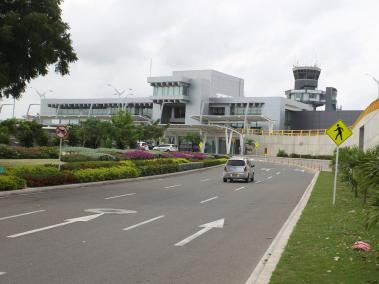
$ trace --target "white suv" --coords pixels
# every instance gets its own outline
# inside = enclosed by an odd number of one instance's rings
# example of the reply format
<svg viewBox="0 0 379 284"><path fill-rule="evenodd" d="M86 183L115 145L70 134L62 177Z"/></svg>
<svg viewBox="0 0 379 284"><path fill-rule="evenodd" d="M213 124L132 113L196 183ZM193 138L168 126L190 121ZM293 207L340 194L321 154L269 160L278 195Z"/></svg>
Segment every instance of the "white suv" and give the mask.
<svg viewBox="0 0 379 284"><path fill-rule="evenodd" d="M161 151L165 152L178 151L178 149L176 145L172 144L163 144L156 146L152 149L155 150Z"/></svg>

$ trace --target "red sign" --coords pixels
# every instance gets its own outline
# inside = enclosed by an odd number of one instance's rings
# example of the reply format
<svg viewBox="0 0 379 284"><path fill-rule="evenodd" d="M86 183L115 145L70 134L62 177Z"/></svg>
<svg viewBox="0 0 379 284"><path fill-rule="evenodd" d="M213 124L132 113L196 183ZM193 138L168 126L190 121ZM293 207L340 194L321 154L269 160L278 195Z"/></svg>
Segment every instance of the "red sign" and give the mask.
<svg viewBox="0 0 379 284"><path fill-rule="evenodd" d="M63 139L67 137L68 135L68 131L67 126L57 126L55 130L56 135L58 138Z"/></svg>

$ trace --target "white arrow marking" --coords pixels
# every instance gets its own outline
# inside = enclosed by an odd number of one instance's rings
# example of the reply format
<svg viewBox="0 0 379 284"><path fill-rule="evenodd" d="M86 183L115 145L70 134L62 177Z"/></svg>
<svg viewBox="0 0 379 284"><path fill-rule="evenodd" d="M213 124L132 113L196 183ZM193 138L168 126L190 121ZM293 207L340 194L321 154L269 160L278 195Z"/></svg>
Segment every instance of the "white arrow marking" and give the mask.
<svg viewBox="0 0 379 284"><path fill-rule="evenodd" d="M0 221L4 220L18 217L28 215L37 213L47 211L45 210L37 210L39 211L34 211L20 214L9 216L0 218Z"/></svg>
<svg viewBox="0 0 379 284"><path fill-rule="evenodd" d="M183 240L175 244L175 246L183 246L200 236L213 228L223 228L224 223L224 219L220 219L215 221L201 225L199 227L204 229L199 230L199 231Z"/></svg>
<svg viewBox="0 0 379 284"><path fill-rule="evenodd" d="M214 197L204 200L200 202L202 204L210 201L218 198L218 196L214 196Z"/></svg>
<svg viewBox="0 0 379 284"><path fill-rule="evenodd" d="M236 189L233 191L238 191L245 188L246 187L240 187Z"/></svg>
<svg viewBox="0 0 379 284"><path fill-rule="evenodd" d="M129 227L122 229L126 231L140 226L154 221L159 219L165 217L165 215L162 215L157 217L141 222L136 224Z"/></svg>
<svg viewBox="0 0 379 284"><path fill-rule="evenodd" d="M177 184L175 185L163 187L166 189L177 187L182 186L182 184Z"/></svg>
<svg viewBox="0 0 379 284"><path fill-rule="evenodd" d="M101 216L106 213L101 213L97 214L91 215L75 218L65 220L65 222L56 224L54 225L44 227L28 231L21 233L8 236L6 237L10 238L14 238L39 232L66 225L78 222L86 222L94 219Z"/></svg>
<svg viewBox="0 0 379 284"><path fill-rule="evenodd" d="M114 199L116 198L128 196L134 195L137 193L130 193L128 194L121 195L115 196L113 196L105 198L105 200Z"/></svg>

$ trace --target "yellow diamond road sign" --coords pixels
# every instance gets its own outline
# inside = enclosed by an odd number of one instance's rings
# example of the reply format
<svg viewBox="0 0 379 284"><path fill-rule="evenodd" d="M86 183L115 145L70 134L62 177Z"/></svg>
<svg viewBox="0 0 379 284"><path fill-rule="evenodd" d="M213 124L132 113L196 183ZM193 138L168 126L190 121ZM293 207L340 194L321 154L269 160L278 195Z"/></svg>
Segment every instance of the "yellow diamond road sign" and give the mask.
<svg viewBox="0 0 379 284"><path fill-rule="evenodd" d="M328 135L337 145L338 146L341 144L352 135L352 131L348 128L342 120L339 120L328 129L327 128L326 132Z"/></svg>

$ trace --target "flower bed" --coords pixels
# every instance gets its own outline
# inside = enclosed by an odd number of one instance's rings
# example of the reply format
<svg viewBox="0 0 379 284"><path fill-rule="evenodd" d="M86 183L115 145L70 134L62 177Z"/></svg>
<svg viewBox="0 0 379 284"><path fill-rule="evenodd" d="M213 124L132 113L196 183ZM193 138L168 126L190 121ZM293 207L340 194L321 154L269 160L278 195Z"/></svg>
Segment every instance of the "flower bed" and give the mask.
<svg viewBox="0 0 379 284"><path fill-rule="evenodd" d="M0 145L0 159L54 159L58 158L59 154L58 149L55 147L29 147L31 148L15 146Z"/></svg>
<svg viewBox="0 0 379 284"><path fill-rule="evenodd" d="M143 159L141 160L148 159L154 159L158 157L158 155L150 153L150 152L139 150L132 150L134 151L130 151L123 153L120 155L119 156L125 159Z"/></svg>
<svg viewBox="0 0 379 284"><path fill-rule="evenodd" d="M191 152L186 152L182 151L184 152L166 152L162 153L162 157L167 158L185 158L191 160L202 160L209 157L208 156L208 155L203 153Z"/></svg>

